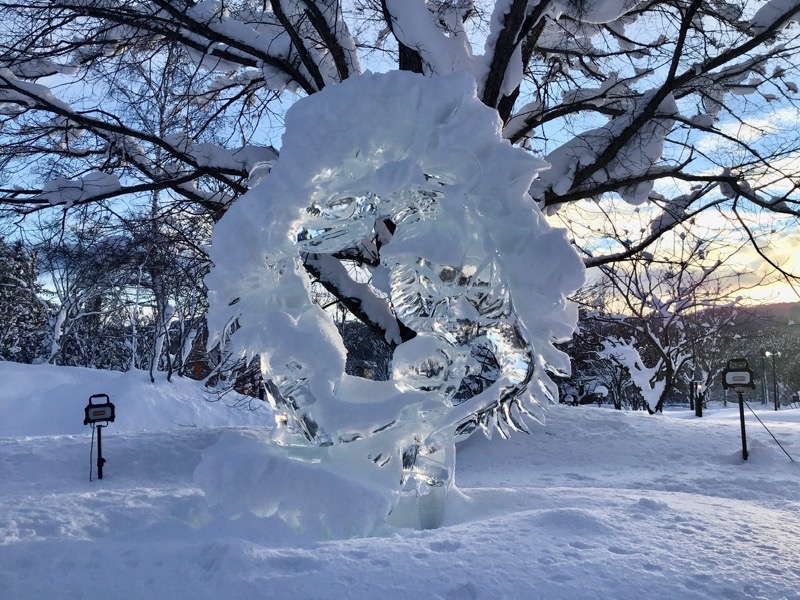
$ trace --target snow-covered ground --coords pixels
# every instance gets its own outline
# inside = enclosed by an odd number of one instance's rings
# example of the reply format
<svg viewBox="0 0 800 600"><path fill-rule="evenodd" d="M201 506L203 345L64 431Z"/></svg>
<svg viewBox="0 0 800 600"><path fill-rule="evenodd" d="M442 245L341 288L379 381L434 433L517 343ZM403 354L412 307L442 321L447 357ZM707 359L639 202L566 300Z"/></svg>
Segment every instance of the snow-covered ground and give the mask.
<svg viewBox="0 0 800 600"><path fill-rule="evenodd" d="M216 598L426 598L439 599L520 598L677 599L800 598L800 471L748 411L749 460L743 463L737 408L710 408L701 420L684 410L657 416L592 407L553 406L546 426L506 441L475 436L460 446L457 461L457 491L449 496L444 526L433 531L387 526L365 539L329 539L297 534L276 520L246 512L255 495L291 499L293 485L283 472L271 480L259 448L271 416L267 410L247 411L203 401L201 389L191 382L150 384L146 373L121 373L0 363L0 595L1 599L166 598L172 600ZM104 480L89 481L90 428L81 424L89 395L106 392L117 407L117 419L103 433ZM756 411L791 455L800 461L800 410L771 411L754 404ZM354 510L332 481L319 500L336 503L349 518ZM238 510L221 511L208 500L221 494Z"/></svg>

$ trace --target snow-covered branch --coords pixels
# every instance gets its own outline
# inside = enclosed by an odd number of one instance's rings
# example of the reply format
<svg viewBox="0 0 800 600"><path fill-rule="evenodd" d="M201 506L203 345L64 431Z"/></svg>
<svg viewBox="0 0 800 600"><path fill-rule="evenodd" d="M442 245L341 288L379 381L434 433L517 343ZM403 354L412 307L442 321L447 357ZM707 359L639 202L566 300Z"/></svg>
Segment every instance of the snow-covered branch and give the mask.
<svg viewBox="0 0 800 600"><path fill-rule="evenodd" d="M415 333L397 319L386 299L379 298L368 284L354 281L343 264L330 255L305 255L304 260L305 268L359 320L377 332L392 347L414 337Z"/></svg>

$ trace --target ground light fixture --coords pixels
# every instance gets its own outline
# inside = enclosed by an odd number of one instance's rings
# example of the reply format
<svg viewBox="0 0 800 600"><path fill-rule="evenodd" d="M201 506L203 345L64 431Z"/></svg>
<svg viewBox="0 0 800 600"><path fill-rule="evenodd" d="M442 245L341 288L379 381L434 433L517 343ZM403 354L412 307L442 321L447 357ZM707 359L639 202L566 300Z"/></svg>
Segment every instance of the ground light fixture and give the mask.
<svg viewBox="0 0 800 600"><path fill-rule="evenodd" d="M746 359L741 358L729 360L726 368L722 373L722 384L724 389L732 389L737 393L739 404L742 444L742 455L745 462L748 458L744 412L744 401L743 394L745 390L754 388L753 376L753 372L750 368Z"/></svg>
<svg viewBox="0 0 800 600"><path fill-rule="evenodd" d="M115 420L115 406L110 400L108 394L95 394L89 397L89 404L84 408L85 412L84 425L91 425L92 429L92 449L94 440L94 431L97 430L97 444L98 448L97 459L97 467L98 479L103 479L103 467L106 461L102 456L102 429ZM91 449L90 452L90 481L92 480L91 467ZM98 402L104 398L106 402ZM93 402L98 399L97 403Z"/></svg>
<svg viewBox="0 0 800 600"><path fill-rule="evenodd" d="M778 378L776 362L776 357L781 357L781 351L775 352L765 351L763 355L771 360L773 375L773 392L774 410L779 410L780 403L779 398L779 393Z"/></svg>

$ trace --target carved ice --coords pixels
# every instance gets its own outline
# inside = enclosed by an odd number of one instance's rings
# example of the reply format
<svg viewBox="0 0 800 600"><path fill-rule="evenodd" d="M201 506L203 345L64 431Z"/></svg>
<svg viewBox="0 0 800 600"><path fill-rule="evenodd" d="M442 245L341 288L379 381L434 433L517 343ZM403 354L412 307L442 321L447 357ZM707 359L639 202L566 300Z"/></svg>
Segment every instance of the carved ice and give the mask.
<svg viewBox="0 0 800 600"><path fill-rule="evenodd" d="M277 421L272 438L293 457L350 473L355 478L382 481L391 496L410 486L420 497L420 524L436 526L455 467L455 440L476 430L526 430L525 417L542 420L542 402L557 393L545 370L568 371L568 361L552 344L571 334L576 310L563 298L582 283L583 267L562 232L550 228L527 192L536 173L548 165L502 140L497 113L477 100L474 81L464 74L433 78L397 72L354 78L296 103L288 112L281 154L271 173L236 203L215 228L211 253L215 266L207 281L211 292L210 325L222 332L236 319L240 329L231 337L231 348L259 355ZM303 261L327 279L358 298L365 313L386 331L387 341L395 345L390 381L369 381L344 374L344 346L328 315L311 301L310 278ZM331 255L344 256L370 256L371 285L357 284Z"/></svg>

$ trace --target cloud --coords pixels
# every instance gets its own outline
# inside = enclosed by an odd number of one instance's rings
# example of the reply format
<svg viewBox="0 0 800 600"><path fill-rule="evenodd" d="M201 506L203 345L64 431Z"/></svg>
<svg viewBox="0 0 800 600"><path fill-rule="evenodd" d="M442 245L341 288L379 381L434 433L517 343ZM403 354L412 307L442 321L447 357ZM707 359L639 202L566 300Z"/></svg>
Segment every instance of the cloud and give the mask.
<svg viewBox="0 0 800 600"><path fill-rule="evenodd" d="M720 272L733 288L739 288L745 302L778 301L797 301L800 289L794 289L782 279L769 262L755 249L730 208L723 207L700 213L689 226L692 235L704 240L706 265L710 265L719 260L724 262ZM554 225L568 225L573 239L582 247L591 249L595 255L621 251L625 246L616 238L627 236L634 242L643 237L642 231L661 209L652 204L634 208L621 201L609 199L599 203L585 201L565 206L556 217L549 218ZM773 262L785 270L800 275L800 233L797 222L767 211L752 211L739 214L751 231L764 254ZM680 227L665 234L651 252L659 256L666 256L680 248L686 229Z"/></svg>
<svg viewBox="0 0 800 600"><path fill-rule="evenodd" d="M716 128L723 134L731 137L738 141L751 145L758 143L774 136L779 136L795 130L800 122L800 107L785 107L766 114L761 113L757 116L735 120L728 120L717 124ZM739 145L714 134L706 134L695 143L694 147L699 151L709 154L741 149Z"/></svg>

